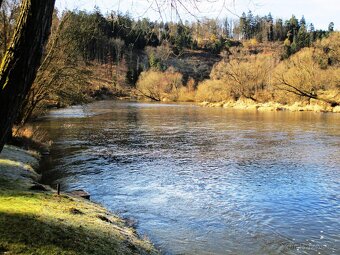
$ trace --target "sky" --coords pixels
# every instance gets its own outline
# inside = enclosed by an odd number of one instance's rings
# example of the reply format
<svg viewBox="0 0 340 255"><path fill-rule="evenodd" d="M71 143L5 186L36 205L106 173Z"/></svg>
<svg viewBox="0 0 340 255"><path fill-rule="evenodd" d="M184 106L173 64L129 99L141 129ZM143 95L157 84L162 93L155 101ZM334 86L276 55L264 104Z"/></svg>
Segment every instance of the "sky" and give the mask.
<svg viewBox="0 0 340 255"><path fill-rule="evenodd" d="M185 20L192 20L205 17L212 18L224 18L227 16L231 18L237 18L244 12L251 10L254 14L265 15L270 12L274 18L278 18L289 19L293 13L299 20L303 14L308 24L313 22L315 29L328 29L329 22L334 22L336 30L340 30L340 0L199 0L198 9L188 3L185 7L179 6L179 16L170 6L171 0L158 0L158 4L167 3L163 6L157 5L155 0L76 0L56 0L56 7L61 11L67 9L72 10L74 9L92 11L97 5L103 14L112 11L118 11L124 13L128 12L132 17L137 18L147 17L151 20L176 21L180 19ZM161 15L156 10L159 8L163 10ZM192 0L181 0L185 3L192 2Z"/></svg>

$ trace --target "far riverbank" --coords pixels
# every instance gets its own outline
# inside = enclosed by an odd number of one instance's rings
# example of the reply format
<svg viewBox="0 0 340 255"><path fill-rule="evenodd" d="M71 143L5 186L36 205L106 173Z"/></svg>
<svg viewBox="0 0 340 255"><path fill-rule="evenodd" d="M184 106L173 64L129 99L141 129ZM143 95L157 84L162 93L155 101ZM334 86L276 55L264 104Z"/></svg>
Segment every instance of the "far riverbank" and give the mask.
<svg viewBox="0 0 340 255"><path fill-rule="evenodd" d="M210 102L206 102L208 101L197 103L201 106L210 107L217 107L230 108L242 110L270 111L286 111L299 112L303 111L316 112L321 112L340 113L340 106L331 107L331 106L327 104L323 104L312 102L308 104L300 102L296 102L290 105L286 105L274 102L260 103L255 102L251 100L240 100L238 101L232 101Z"/></svg>

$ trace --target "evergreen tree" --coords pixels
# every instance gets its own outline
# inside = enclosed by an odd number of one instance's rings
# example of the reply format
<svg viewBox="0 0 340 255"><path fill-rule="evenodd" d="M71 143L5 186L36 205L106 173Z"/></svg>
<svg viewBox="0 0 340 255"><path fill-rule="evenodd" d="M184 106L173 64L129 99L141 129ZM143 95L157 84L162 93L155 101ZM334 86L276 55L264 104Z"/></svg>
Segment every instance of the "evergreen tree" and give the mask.
<svg viewBox="0 0 340 255"><path fill-rule="evenodd" d="M245 12L243 12L240 18L239 23L240 30L241 34L241 38L239 39L243 39L247 37L248 33L248 23L247 18Z"/></svg>
<svg viewBox="0 0 340 255"><path fill-rule="evenodd" d="M300 26L306 26L306 21L303 15L299 23Z"/></svg>
<svg viewBox="0 0 340 255"><path fill-rule="evenodd" d="M284 30L283 21L282 19L277 19L275 23L274 30L274 40L279 41L283 41L285 38L286 34Z"/></svg>
<svg viewBox="0 0 340 255"><path fill-rule="evenodd" d="M251 39L255 35L256 25L256 21L253 15L252 11L249 10L247 16L247 22L248 26L247 31L247 39Z"/></svg>
<svg viewBox="0 0 340 255"><path fill-rule="evenodd" d="M288 31L288 35L287 33L288 38L292 43L294 39L298 32L299 28L299 23L297 19L293 14L292 16L288 22L287 23Z"/></svg>
<svg viewBox="0 0 340 255"><path fill-rule="evenodd" d="M329 27L328 25L328 30L329 32L333 32L334 30L334 22L330 22Z"/></svg>
<svg viewBox="0 0 340 255"><path fill-rule="evenodd" d="M298 33L296 37L296 41L297 49L295 50L298 50L304 47L310 46L309 45L309 41L310 43L309 36L309 35L304 24L303 23L299 29Z"/></svg>
<svg viewBox="0 0 340 255"><path fill-rule="evenodd" d="M293 39L293 41L290 46L290 55L294 54L297 50L297 46L298 48L296 41L296 36L294 36Z"/></svg>
<svg viewBox="0 0 340 255"><path fill-rule="evenodd" d="M310 40L309 45L311 45L315 40L315 29L313 23L311 23L309 27L309 42Z"/></svg>
<svg viewBox="0 0 340 255"><path fill-rule="evenodd" d="M231 29L232 27L231 19L230 21L227 16L224 20L223 28L223 32L226 38L231 38L232 34L231 31L233 30Z"/></svg>
<svg viewBox="0 0 340 255"><path fill-rule="evenodd" d="M274 41L274 34L273 19L271 13L269 13L267 17L268 29L268 41Z"/></svg>

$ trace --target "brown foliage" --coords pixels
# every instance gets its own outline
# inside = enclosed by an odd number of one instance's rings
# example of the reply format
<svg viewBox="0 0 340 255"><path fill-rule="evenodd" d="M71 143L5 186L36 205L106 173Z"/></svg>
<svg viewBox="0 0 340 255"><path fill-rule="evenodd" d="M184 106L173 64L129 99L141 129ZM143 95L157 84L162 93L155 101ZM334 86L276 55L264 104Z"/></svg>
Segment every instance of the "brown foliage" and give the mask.
<svg viewBox="0 0 340 255"><path fill-rule="evenodd" d="M335 105L340 104L333 98L327 98L321 95L319 91L332 90L339 90L340 86L340 74L338 66L327 66L327 69L321 66L319 60L323 53L318 48L306 48L291 56L289 59L282 62L276 67L275 72L274 86L279 90L282 90L307 99L316 99Z"/></svg>
<svg viewBox="0 0 340 255"><path fill-rule="evenodd" d="M228 62L224 61L219 62L213 69L211 73L211 79L220 80L224 82L228 87L231 95L237 99L243 97L256 101L255 96L257 92L262 90L267 89L270 82L271 76L271 71L273 68L275 62L275 58L271 55L261 54L256 55L252 55L244 58L236 58L229 61Z"/></svg>
<svg viewBox="0 0 340 255"><path fill-rule="evenodd" d="M177 101L179 94L179 90L182 86L182 75L174 70L173 68L169 68L164 72L151 69L150 71L142 72L137 83L137 90L138 94L149 99L156 101L169 100L173 101Z"/></svg>
<svg viewBox="0 0 340 255"><path fill-rule="evenodd" d="M232 99L231 90L229 86L224 82L226 81L218 80L206 80L199 84L199 85L197 89L196 98L197 101L219 102L221 101L228 100Z"/></svg>

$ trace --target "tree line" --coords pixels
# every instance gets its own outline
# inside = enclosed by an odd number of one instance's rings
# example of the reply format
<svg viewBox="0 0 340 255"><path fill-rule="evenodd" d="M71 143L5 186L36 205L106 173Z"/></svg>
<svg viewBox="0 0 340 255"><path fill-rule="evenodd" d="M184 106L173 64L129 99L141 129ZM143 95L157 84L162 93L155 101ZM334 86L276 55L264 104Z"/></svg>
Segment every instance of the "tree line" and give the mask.
<svg viewBox="0 0 340 255"><path fill-rule="evenodd" d="M74 38L77 42L78 46L83 52L85 59L90 60L108 61L107 56L114 57L115 53L114 38L119 38L124 41L124 46L139 49L143 49L147 46L156 47L168 42L173 48L174 52L179 54L184 48L206 50L212 53L218 53L225 48L233 45L233 40L244 40L255 39L259 42L273 42L278 41L285 42L285 46L289 47L286 54L290 55L296 52L301 48L310 46L313 42L326 36L334 30L334 23L330 22L328 30L316 30L312 22L308 24L303 15L299 21L294 15L288 20L274 19L270 13L264 16L254 15L250 10L247 14L243 13L238 19L232 19L227 17L221 20L217 19L210 19L206 18L199 21L187 22L163 22L151 21L146 18L135 20L127 14L112 12L106 16L102 15L97 7L93 12L76 11L70 12L72 16L69 29L74 34Z"/></svg>
<svg viewBox="0 0 340 255"><path fill-rule="evenodd" d="M136 20L127 14L118 13L113 11L109 14L103 15L97 7L92 11L68 11L58 16L59 22L64 19L68 19L67 24L61 34L67 34L81 57L86 61L96 61L104 63L117 58L120 51L117 47L115 39L120 38L124 43L123 47L142 50L147 46L155 47L168 43L173 47L174 53L180 53L184 48L206 50L212 53L218 53L227 47L233 46L234 41L256 39L259 43L280 41L286 43L288 56L302 48L310 46L313 42L326 36L334 30L334 23L330 22L328 30L315 30L313 23L307 23L303 15L300 20L293 15L289 20L274 19L271 13L263 16L255 15L250 11L242 14L239 18L210 19L206 18L198 21L188 22L164 22L152 21L146 18ZM2 57L7 47L14 29L14 22L19 10L19 1L11 1L5 0L0 14L1 24L1 55Z"/></svg>
<svg viewBox="0 0 340 255"><path fill-rule="evenodd" d="M119 54L123 53L122 48L142 50L148 46L155 47L166 44L170 44L175 54L179 54L184 49L192 49L205 50L212 53L219 53L224 49L234 45L238 41L255 39L259 42L273 42L277 41L284 42L285 49L284 58L288 57L302 48L310 46L313 42L326 36L334 30L334 23L330 22L328 30L315 30L313 23L307 23L303 15L300 20L293 15L289 20L274 19L271 13L263 16L255 15L250 11L242 14L239 18L210 19L206 18L198 21L188 22L165 22L151 21L146 18L136 20L127 14L118 13L113 11L104 16L97 7L92 12L81 11L68 11L53 17L60 22L65 18L67 25L58 33L63 37L70 41L79 55L86 62L95 61L106 63L110 61L116 61L120 58ZM0 56L4 55L13 34L15 21L19 11L19 0L10 1L5 0L2 5L0 15L1 39L0 44ZM117 40L122 40L123 44Z"/></svg>

